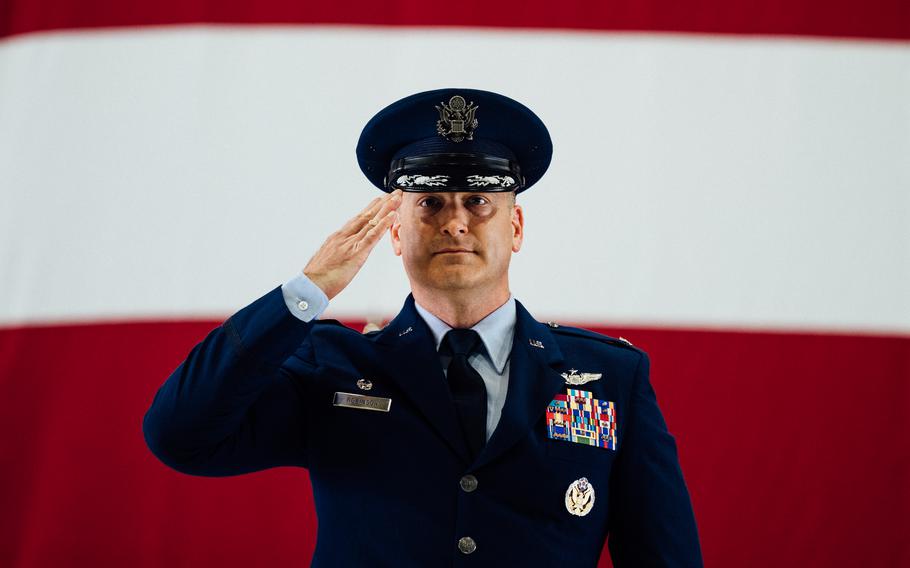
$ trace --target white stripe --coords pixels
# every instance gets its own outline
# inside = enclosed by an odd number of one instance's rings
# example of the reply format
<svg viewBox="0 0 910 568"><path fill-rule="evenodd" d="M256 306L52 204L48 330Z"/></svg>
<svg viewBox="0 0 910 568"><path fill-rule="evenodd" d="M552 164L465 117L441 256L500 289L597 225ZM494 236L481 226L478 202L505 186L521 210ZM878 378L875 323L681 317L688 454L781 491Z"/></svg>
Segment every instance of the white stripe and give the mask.
<svg viewBox="0 0 910 568"><path fill-rule="evenodd" d="M897 43L399 28L214 28L186 27L27 35L0 43L0 322L226 315L300 269L322 240L377 193L360 174L352 152L361 128L377 109L404 95L445 85L500 91L529 105L548 123L555 143L554 164L542 182L519 198L528 216L525 248L513 259L513 293L540 318L613 323L797 327L910 332L910 45ZM393 314L408 290L399 261L383 242L358 278L329 308L335 317Z"/></svg>

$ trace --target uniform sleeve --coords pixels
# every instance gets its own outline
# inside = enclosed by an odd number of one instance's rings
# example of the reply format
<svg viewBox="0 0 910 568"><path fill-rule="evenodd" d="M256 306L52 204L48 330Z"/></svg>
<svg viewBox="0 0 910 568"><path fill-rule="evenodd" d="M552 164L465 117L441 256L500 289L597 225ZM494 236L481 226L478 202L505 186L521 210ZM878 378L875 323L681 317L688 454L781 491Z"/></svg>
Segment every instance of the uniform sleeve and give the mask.
<svg viewBox="0 0 910 568"><path fill-rule="evenodd" d="M649 358L643 352L634 380L625 429L625 440L620 447L610 481L611 508L608 546L615 568L642 567L702 567L702 561L696 524L689 496L679 464L675 440L669 431L657 404L656 396L649 380Z"/></svg>
<svg viewBox="0 0 910 568"><path fill-rule="evenodd" d="M157 458L170 467L184 473L203 476L229 476L285 465L306 466L305 380L292 376L281 367L308 335L315 322L305 322L291 314L284 300L281 287L277 287L229 318L192 349L188 356L173 372L157 392L143 420L143 434L148 447Z"/></svg>
<svg viewBox="0 0 910 568"><path fill-rule="evenodd" d="M282 285L282 294L289 312L302 321L308 322L319 317L328 306L329 300L325 293L303 273L299 272Z"/></svg>

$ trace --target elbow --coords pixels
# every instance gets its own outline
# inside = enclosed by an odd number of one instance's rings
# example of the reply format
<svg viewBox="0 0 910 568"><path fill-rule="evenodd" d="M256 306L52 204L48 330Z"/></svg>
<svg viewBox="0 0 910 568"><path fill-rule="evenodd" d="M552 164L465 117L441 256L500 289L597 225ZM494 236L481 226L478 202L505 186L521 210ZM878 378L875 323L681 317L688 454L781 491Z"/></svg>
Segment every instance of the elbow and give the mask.
<svg viewBox="0 0 910 568"><path fill-rule="evenodd" d="M200 451L188 449L185 444L186 437L172 428L168 428L165 421L155 412L155 407L153 406L145 414L142 421L142 430L145 443L152 454L162 463L168 467L181 473L192 475L206 475L202 469L198 467Z"/></svg>

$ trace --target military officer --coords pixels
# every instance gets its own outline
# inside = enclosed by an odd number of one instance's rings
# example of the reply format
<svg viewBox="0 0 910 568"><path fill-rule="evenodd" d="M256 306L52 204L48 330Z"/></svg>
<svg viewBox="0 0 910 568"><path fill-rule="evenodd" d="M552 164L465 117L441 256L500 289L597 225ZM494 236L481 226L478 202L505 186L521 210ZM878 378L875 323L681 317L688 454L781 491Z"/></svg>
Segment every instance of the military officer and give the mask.
<svg viewBox="0 0 910 568"><path fill-rule="evenodd" d="M549 165L553 145L542 121L524 105L496 93L466 89L444 89L411 95L384 108L365 126L356 150L360 166L369 181L385 193L328 238L300 273L234 314L199 343L159 389L142 423L150 450L166 465L190 475L227 476L281 466L308 467L318 519L318 536L312 566L427 567L454 566L595 566L606 540L615 567L702 565L695 521L672 437L660 412L649 379L649 357L627 342L576 328L537 322L509 290L509 258L523 246L524 213L514 196L536 184ZM379 239L388 232L412 287L399 314L383 329L363 335L319 315L352 280Z"/></svg>

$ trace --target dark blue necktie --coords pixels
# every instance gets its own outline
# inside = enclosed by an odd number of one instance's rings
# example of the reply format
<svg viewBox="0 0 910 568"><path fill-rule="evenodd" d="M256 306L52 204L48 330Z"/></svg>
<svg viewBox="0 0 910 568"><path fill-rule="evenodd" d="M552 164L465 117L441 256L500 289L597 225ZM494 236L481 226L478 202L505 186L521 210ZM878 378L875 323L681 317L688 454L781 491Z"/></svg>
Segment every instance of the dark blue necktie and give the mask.
<svg viewBox="0 0 910 568"><path fill-rule="evenodd" d="M486 412L487 408L486 391L482 376L468 363L468 357L480 345L480 338L476 331L469 329L453 329L447 332L443 340L443 345L447 345L453 356L447 368L447 380L461 425L474 459L478 456L486 441Z"/></svg>

